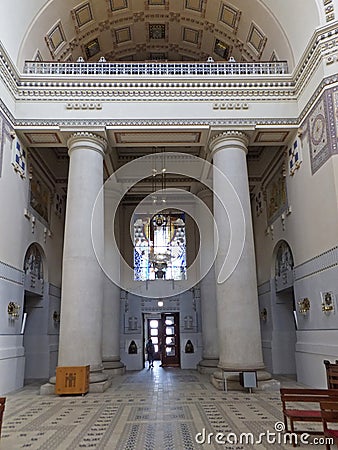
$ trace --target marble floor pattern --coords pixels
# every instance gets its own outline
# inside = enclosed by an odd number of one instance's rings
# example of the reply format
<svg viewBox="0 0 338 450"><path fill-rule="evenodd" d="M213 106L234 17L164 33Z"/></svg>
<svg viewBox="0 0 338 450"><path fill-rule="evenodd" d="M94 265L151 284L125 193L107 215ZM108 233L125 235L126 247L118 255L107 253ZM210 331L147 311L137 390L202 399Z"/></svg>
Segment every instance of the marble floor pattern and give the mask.
<svg viewBox="0 0 338 450"><path fill-rule="evenodd" d="M102 449L115 450L181 450L204 449L245 450L254 449L292 449L291 445L282 443L283 435L276 433L276 444L263 438L261 443L240 441L240 433L252 433L254 440L258 439L259 434L268 431L275 433L275 426L281 426L282 417L279 391L251 393L238 391L218 391L210 384L208 375L202 375L193 370L183 370L175 368L160 368L157 363L153 369L147 369L137 372L127 372L125 375L114 377L112 386L103 394L88 394L84 396L40 396L38 384L30 384L20 391L7 395L7 399L0 442L0 450L17 450L21 449L46 450ZM281 380L283 386L295 386L295 383L285 378ZM216 433L222 433L219 443L215 442ZM207 435L213 433L208 443ZM297 447L308 448L310 444ZM235 437L234 432L239 442L234 442ZM326 448L323 444L316 448ZM231 441L226 441L232 436Z"/></svg>

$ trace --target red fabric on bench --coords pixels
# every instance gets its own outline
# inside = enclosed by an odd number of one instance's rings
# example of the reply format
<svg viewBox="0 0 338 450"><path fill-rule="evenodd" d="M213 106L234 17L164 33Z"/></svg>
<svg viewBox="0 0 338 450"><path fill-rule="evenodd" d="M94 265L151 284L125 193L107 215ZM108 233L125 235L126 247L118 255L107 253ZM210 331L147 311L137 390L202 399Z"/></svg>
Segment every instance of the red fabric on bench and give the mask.
<svg viewBox="0 0 338 450"><path fill-rule="evenodd" d="M290 410L288 409L284 412L290 417L308 417L306 418L312 417L319 418L321 421L321 411L319 410Z"/></svg>

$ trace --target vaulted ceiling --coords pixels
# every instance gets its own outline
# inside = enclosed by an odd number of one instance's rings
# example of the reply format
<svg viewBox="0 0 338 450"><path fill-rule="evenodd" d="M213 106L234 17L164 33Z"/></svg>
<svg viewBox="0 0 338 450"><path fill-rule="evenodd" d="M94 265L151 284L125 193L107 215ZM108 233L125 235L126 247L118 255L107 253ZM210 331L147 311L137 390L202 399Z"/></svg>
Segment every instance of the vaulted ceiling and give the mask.
<svg viewBox="0 0 338 450"><path fill-rule="evenodd" d="M21 59L75 61L81 56L87 61L96 61L102 56L108 61L126 60L131 61L158 60L181 61L205 61L209 55L215 60L228 60L231 55L238 61L277 60L286 60L293 67L294 58L288 37L273 13L259 0L231 0L144 0L86 0L81 2L72 0L66 4L60 0L53 0L36 15L24 39L21 49Z"/></svg>

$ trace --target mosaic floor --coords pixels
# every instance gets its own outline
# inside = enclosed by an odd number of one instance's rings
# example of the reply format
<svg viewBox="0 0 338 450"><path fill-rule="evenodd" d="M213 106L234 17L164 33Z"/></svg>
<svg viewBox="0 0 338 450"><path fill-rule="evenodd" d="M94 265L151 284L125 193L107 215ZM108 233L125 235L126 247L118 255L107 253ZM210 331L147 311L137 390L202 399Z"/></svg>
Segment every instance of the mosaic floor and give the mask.
<svg viewBox="0 0 338 450"><path fill-rule="evenodd" d="M195 371L172 368L162 368L155 365L155 369L129 373L114 378L111 388L102 394L88 394L84 396L40 396L38 386L33 384L16 393L8 394L0 443L0 450L17 450L21 449L46 450L102 449L115 450L169 450L218 449L230 450L263 449L292 449L291 445L283 443L283 434L276 432L276 428L281 427L282 415L278 392L247 393L234 391L224 392L216 390L210 383L208 375L201 375ZM281 383L286 386L295 386L293 382L285 379ZM272 432L268 440L265 434L258 443L260 433ZM313 443L306 445L302 444L298 448L313 447ZM316 448L326 448L323 444Z"/></svg>

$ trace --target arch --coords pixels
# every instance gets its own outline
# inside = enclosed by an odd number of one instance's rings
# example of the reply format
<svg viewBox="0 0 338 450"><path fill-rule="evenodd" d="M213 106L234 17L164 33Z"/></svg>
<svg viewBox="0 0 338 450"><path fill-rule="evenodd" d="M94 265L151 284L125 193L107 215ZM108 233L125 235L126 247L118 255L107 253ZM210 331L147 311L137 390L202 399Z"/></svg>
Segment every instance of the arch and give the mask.
<svg viewBox="0 0 338 450"><path fill-rule="evenodd" d="M272 278L279 277L284 273L288 271L293 270L294 264L294 259L292 250L289 244L286 240L279 240L276 244L273 250L271 272Z"/></svg>
<svg viewBox="0 0 338 450"><path fill-rule="evenodd" d="M186 7L191 2L165 0L165 6L148 4L132 9L131 2L126 2L126 7L113 11L106 0L99 0L90 2L92 9L92 19L83 25L77 23L74 11L83 4L78 0L32 0L23 4L21 0L12 0L3 12L0 19L1 39L11 57L21 70L24 61L33 58L38 49L44 59L65 59L70 56L75 60L80 56L81 48L92 39L98 38L102 50L95 56L95 60L104 55L107 60L117 60L125 57L122 47L132 49L139 40L136 28L130 27L131 35L126 31L119 31L129 26L131 13L136 17L141 14L146 26L148 14L153 22L160 12L162 16L168 15L172 33L165 36L164 40L157 40L156 44L163 48L165 41L173 47L183 46L180 52L188 59L198 59L203 55L207 57L210 52L209 41L214 49L215 37L228 45L235 58L240 56L241 48L248 52L242 55L244 59L268 60L274 55L280 59L287 59L291 68L296 65L304 51L314 30L319 27L326 24L325 8L320 0L286 0L279 2L272 0L232 0L231 4L222 0L200 1L200 10ZM57 23L61 24L64 37L57 52L47 46L45 39ZM103 33L97 31L99 25L106 31L110 29L110 48L104 47L103 41L108 42ZM193 19L188 27L178 26L174 27L173 23L182 24L187 19ZM111 53L113 40L118 51ZM16 25L14 28L12 17L16 17ZM195 24L205 22L205 28ZM116 15L119 19L118 24L113 20ZM223 7L228 8L222 17ZM209 23L213 30L207 31ZM73 49L67 52L67 45ZM147 29L145 37L149 38ZM134 53L136 60L138 52Z"/></svg>
<svg viewBox="0 0 338 450"><path fill-rule="evenodd" d="M44 281L48 280L47 262L43 248L39 244L34 242L30 244L26 251L24 258L23 265L23 269L26 275L29 274L35 276L39 280Z"/></svg>

